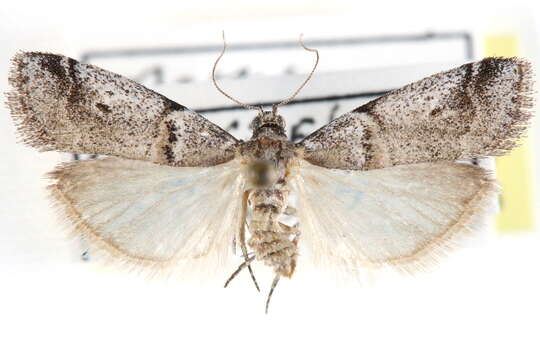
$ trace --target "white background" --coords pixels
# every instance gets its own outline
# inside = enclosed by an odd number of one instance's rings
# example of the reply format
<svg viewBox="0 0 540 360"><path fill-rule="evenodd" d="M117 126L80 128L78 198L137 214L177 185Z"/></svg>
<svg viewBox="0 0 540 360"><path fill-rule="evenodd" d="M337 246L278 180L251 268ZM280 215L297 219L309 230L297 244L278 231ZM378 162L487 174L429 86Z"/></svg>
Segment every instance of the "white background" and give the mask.
<svg viewBox="0 0 540 360"><path fill-rule="evenodd" d="M229 289L172 282L149 282L134 275L101 269L97 264L79 262L80 248L60 231L47 202L42 175L63 158L57 153L40 153L16 143L14 128L5 108L0 111L0 180L0 359L20 359L227 358L236 359L304 358L429 359L540 359L538 339L540 334L539 244L535 233L491 236L453 254L431 272L412 277L388 274L362 285L338 285L307 272L279 284L268 316L263 313L264 295L255 292L244 273ZM64 54L77 58L84 49L219 43L221 30L226 29L229 41L294 40L302 32L308 37L367 36L376 34L468 30L476 34L510 28L522 32L529 44L536 44L540 6L524 2L420 1L383 2L333 1L329 2L243 1L213 2L209 1L175 2L11 2L0 5L0 89L6 89L8 60L17 50L38 50ZM527 56L536 61L535 46L530 45ZM310 62L308 55L299 51L298 56Z"/></svg>

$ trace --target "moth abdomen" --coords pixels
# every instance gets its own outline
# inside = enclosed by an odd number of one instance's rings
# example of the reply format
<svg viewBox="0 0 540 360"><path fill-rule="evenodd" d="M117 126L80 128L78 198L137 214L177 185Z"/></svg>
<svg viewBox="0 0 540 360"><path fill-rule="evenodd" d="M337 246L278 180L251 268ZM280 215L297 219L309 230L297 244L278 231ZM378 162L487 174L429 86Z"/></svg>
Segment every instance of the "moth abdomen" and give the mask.
<svg viewBox="0 0 540 360"><path fill-rule="evenodd" d="M289 190L272 188L274 189L267 189L255 190L250 193L249 200L252 211L251 216L248 222L248 227L252 235L248 243L249 247L254 251L257 259L264 262L268 266L272 267L275 273L282 276L291 277L296 266L296 260L298 255L296 239L298 235L296 228L287 226L281 223L281 219L288 207L287 205Z"/></svg>
<svg viewBox="0 0 540 360"><path fill-rule="evenodd" d="M298 253L297 246L290 238L291 234L288 232L266 231L255 231L248 244L254 251L257 259L264 262L268 266L272 267L275 273L287 277L291 277L295 270Z"/></svg>

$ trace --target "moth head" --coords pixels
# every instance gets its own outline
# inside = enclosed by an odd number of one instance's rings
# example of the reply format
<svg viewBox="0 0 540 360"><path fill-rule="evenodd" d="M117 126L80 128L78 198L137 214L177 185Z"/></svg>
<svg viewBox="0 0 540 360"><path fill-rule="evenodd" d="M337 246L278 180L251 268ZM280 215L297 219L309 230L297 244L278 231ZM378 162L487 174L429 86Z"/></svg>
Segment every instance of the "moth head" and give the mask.
<svg viewBox="0 0 540 360"><path fill-rule="evenodd" d="M274 111L262 111L251 121L250 128L253 132L253 137L257 137L262 135L273 136L286 136L285 131L285 123L283 117Z"/></svg>

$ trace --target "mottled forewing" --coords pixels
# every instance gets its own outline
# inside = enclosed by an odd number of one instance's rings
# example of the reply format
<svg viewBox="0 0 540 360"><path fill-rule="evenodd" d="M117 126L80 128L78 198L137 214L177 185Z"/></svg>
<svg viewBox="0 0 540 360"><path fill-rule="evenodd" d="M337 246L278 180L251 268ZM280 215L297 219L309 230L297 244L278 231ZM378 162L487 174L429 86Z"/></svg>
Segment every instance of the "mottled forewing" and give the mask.
<svg viewBox="0 0 540 360"><path fill-rule="evenodd" d="M329 168L369 170L404 164L464 159L473 157L501 155L515 147L517 139L522 135L528 124L532 102L532 73L530 64L525 60L513 58L487 58L479 62L466 64L457 68L428 77L387 94L343 115L304 139L298 146L303 148L305 159L314 164Z"/></svg>
<svg viewBox="0 0 540 360"><path fill-rule="evenodd" d="M8 105L17 123L22 141L42 151L54 150L68 152L111 155L175 166L209 166L225 162L233 158L235 139L228 133L196 113L141 85L126 78L91 65L83 64L64 56L42 53L20 53L13 58L11 71L9 79L12 89L8 94Z"/></svg>

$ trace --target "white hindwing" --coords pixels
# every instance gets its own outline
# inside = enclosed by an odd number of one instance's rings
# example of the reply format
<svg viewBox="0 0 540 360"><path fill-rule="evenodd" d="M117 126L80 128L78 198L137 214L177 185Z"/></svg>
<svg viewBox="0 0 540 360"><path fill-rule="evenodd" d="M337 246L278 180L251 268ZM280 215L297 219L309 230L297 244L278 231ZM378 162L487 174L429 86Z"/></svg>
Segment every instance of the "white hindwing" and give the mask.
<svg viewBox="0 0 540 360"><path fill-rule="evenodd" d="M352 171L322 168L302 160L297 173L293 178L292 185L299 198L298 211L302 243L307 253L317 265L336 266L341 270L356 271L360 265L371 267L388 264L402 270L412 271L436 261L439 256L443 255L479 220L478 215L485 215L492 204L497 190L496 184L484 169L469 165L446 162L397 166L383 169L367 171Z"/></svg>
<svg viewBox="0 0 540 360"><path fill-rule="evenodd" d="M182 262L192 261L209 265L203 271L210 272L226 264L231 252L231 246L236 235L243 182L239 163L235 160L212 167L173 167L156 165L151 163L110 157L103 159L70 163L62 166L48 175L56 181L51 186L52 195L77 234L82 234L88 241L95 253L105 255L109 260L129 265L146 265L156 271L172 265L176 267Z"/></svg>

